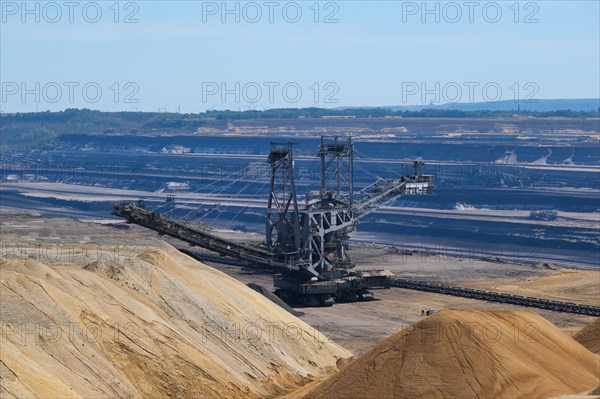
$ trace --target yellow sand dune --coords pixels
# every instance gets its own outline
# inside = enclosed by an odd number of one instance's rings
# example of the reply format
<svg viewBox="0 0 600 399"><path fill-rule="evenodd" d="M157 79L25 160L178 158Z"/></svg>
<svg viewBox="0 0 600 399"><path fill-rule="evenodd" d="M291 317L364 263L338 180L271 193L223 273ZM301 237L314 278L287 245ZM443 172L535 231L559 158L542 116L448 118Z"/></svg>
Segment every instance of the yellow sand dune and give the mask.
<svg viewBox="0 0 600 399"><path fill-rule="evenodd" d="M303 390L304 398L316 399L371 398L539 398L590 391L600 383L600 357L585 348L535 312L519 310L506 310L490 311L445 309L403 330L389 338L324 381L312 384L308 389Z"/></svg>
<svg viewBox="0 0 600 399"><path fill-rule="evenodd" d="M106 397L201 397L205 398L274 396L288 391L313 376L323 376L336 365L338 359L350 356L349 352L328 340L317 331L241 283L170 248L141 248L135 256L107 258L82 265L71 264L65 256L43 263L28 259L1 261L0 312L2 348L0 355L1 397L101 398Z"/></svg>

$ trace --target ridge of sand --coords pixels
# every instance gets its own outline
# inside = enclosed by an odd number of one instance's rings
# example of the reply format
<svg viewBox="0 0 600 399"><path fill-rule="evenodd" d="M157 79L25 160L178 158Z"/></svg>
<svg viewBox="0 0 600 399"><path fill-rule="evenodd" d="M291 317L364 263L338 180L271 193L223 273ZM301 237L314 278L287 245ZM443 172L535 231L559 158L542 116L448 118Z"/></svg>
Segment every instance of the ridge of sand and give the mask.
<svg viewBox="0 0 600 399"><path fill-rule="evenodd" d="M600 355L600 318L596 318L596 319L583 328L578 332L574 335L574 339L591 351L595 353Z"/></svg>
<svg viewBox="0 0 600 399"><path fill-rule="evenodd" d="M578 393L594 389L600 381L600 358L533 311L515 310L496 310L492 311L445 309L393 335L362 356L351 362L336 374L321 382L316 382L301 391L304 399L378 398L537 398Z"/></svg>
<svg viewBox="0 0 600 399"><path fill-rule="evenodd" d="M95 397L159 397L248 398L280 395L315 377L322 377L335 368L337 360L352 355L302 321L238 281L171 248L162 249L145 247L126 257L107 257L82 265L68 263L68 250L54 261L42 263L32 259L0 260L0 326L2 330L2 349L0 353L1 397ZM103 251L110 254L108 246Z"/></svg>

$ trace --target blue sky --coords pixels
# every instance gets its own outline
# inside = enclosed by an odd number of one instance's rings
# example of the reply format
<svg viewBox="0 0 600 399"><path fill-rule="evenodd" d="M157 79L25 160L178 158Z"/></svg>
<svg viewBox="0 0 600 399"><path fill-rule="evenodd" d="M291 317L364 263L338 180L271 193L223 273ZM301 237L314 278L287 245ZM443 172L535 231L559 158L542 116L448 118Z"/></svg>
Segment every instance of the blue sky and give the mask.
<svg viewBox="0 0 600 399"><path fill-rule="evenodd" d="M58 110L71 107L116 110L200 112L209 109L261 109L278 107L388 105L408 105L432 103L559 98L600 98L600 10L598 1L474 2L349 1L321 2L310 1L204 2L196 1L74 2L71 9L62 2L27 2L1 1L0 68L2 88L0 109L4 112Z"/></svg>

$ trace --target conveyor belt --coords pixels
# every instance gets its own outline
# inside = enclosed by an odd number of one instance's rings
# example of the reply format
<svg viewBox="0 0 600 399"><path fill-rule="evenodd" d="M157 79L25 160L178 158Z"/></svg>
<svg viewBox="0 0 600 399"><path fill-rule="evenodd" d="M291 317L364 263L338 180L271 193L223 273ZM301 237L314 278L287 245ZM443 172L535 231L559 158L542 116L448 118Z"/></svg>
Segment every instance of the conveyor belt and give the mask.
<svg viewBox="0 0 600 399"><path fill-rule="evenodd" d="M164 217L158 213L148 211L138 206L130 204L118 204L114 206L113 214L125 218L130 222L145 227L149 228L161 234L167 235L181 240L193 245L208 249L221 255L243 260L251 264L258 266L297 270L297 266L293 265L288 265L277 261L272 253L266 249L255 246L228 240L217 235L212 229L205 227L193 226Z"/></svg>
<svg viewBox="0 0 600 399"><path fill-rule="evenodd" d="M452 286L441 284L395 278L391 280L393 287L422 291L489 301L494 302L505 303L529 307L552 310L561 312L579 314L600 317L600 307L573 303L549 300L495 292Z"/></svg>
<svg viewBox="0 0 600 399"><path fill-rule="evenodd" d="M274 261L273 256L268 250L249 245L230 241L213 234L211 229L201 229L165 218L158 214L147 211L136 206L119 204L115 208L113 214L127 218L131 222L150 228L160 233L171 236L218 253L222 256L201 255L197 256L206 260L243 266L275 268L294 268L294 267ZM600 317L600 307L521 296L434 283L396 278L392 280L391 286L395 287L443 294L509 304Z"/></svg>
<svg viewBox="0 0 600 399"><path fill-rule="evenodd" d="M557 311L568 313L572 313L600 317L600 307L564 302L541 299L474 289L404 279L392 279L392 286L394 287L424 291L488 301L513 304L528 307L532 307ZM205 254L193 254L185 251L187 254L195 257L199 260L245 267L252 266L244 261L232 258Z"/></svg>
<svg viewBox="0 0 600 399"><path fill-rule="evenodd" d="M239 259L217 255L213 255L197 252L190 251L186 249L177 248L182 252L189 256L190 256L199 261L204 262L212 262L220 264L244 267L252 267L253 265L246 261Z"/></svg>

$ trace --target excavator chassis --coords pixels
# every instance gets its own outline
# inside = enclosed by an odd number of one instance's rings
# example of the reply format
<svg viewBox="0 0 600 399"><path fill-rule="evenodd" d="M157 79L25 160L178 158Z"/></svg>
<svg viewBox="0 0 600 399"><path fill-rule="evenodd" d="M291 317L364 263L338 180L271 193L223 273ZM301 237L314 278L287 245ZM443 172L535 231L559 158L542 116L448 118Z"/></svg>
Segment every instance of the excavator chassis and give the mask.
<svg viewBox="0 0 600 399"><path fill-rule="evenodd" d="M363 276L359 273L354 276L322 281L313 281L303 282L293 277L280 274L274 276L275 293L283 300L287 302L294 302L306 306L331 306L336 302L352 302L373 300L375 295L369 290L380 289L387 289L391 287L391 273L386 272L370 272L368 276Z"/></svg>

